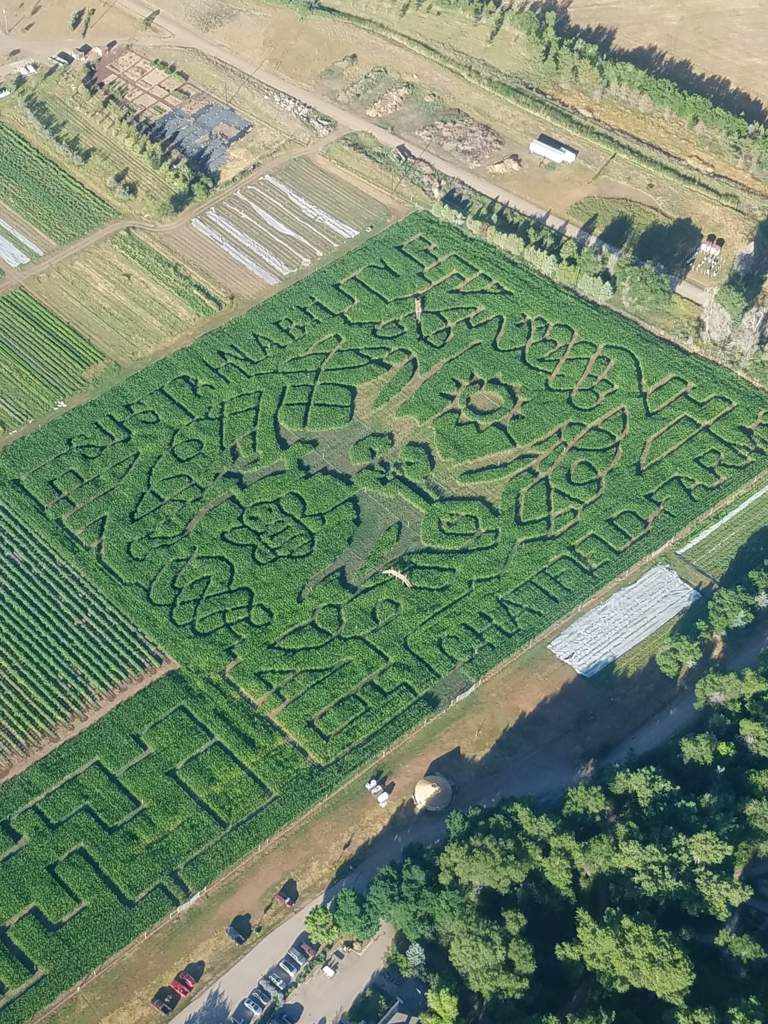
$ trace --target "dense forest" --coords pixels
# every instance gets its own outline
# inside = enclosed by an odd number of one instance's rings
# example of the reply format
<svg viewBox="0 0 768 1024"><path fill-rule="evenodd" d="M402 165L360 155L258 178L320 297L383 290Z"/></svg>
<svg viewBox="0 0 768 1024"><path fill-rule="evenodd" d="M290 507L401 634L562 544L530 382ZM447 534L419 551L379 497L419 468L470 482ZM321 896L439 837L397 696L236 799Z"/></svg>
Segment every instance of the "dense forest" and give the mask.
<svg viewBox="0 0 768 1024"><path fill-rule="evenodd" d="M696 703L701 712L698 729L660 752L652 762L607 770L568 791L558 809L545 813L522 801L449 814L447 840L441 847L411 848L402 863L381 869L364 897L343 889L332 910L318 910L313 924L318 938L345 935L366 939L386 919L398 930L391 961L405 974L418 974L430 983L426 1024L686 1024L757 1024L768 1021L766 911L755 894L768 852L768 666L736 673L707 671L696 684ZM709 659L764 613L768 600L768 573L750 572L746 585L716 590L702 619L691 626L690 635L674 637L658 658L669 675L683 674L702 658Z"/></svg>

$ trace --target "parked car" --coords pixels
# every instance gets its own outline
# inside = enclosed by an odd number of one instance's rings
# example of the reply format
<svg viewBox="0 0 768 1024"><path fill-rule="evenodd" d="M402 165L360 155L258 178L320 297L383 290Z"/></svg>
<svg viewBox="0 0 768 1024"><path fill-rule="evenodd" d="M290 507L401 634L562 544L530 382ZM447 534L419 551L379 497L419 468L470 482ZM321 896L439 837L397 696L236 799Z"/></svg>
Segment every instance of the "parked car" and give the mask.
<svg viewBox="0 0 768 1024"><path fill-rule="evenodd" d="M243 945L247 940L247 938L233 923L227 927L226 932L227 936L237 945Z"/></svg>
<svg viewBox="0 0 768 1024"><path fill-rule="evenodd" d="M288 987L288 983L278 974L276 970L271 970L268 975L268 978L279 991L281 993L285 991Z"/></svg>
<svg viewBox="0 0 768 1024"><path fill-rule="evenodd" d="M252 992L258 995L265 1004L265 1005L269 1005L273 999L273 994L264 987L262 983L259 983Z"/></svg>
<svg viewBox="0 0 768 1024"><path fill-rule="evenodd" d="M260 1018L264 1011L270 1004L272 999L263 1000L254 989L243 1001L243 1005L253 1014Z"/></svg>
<svg viewBox="0 0 768 1024"><path fill-rule="evenodd" d="M308 956L301 949L296 946L292 946L289 950L287 955L291 957L301 968L308 962Z"/></svg>
<svg viewBox="0 0 768 1024"><path fill-rule="evenodd" d="M300 948L306 955L309 960L313 959L317 955L318 949L310 943L305 941L300 944Z"/></svg>
<svg viewBox="0 0 768 1024"><path fill-rule="evenodd" d="M301 965L294 960L290 955L286 955L279 963L278 966L290 979L294 979L297 976L301 969Z"/></svg>
<svg viewBox="0 0 768 1024"><path fill-rule="evenodd" d="M280 990L274 985L272 983L269 977L265 976L265 977L261 979L260 985L273 997L280 995Z"/></svg>
<svg viewBox="0 0 768 1024"><path fill-rule="evenodd" d="M169 989L160 989L151 1000L151 1005L158 1010L164 1015L169 1015L175 1007L178 1000L177 995Z"/></svg>
<svg viewBox="0 0 768 1024"><path fill-rule="evenodd" d="M174 990L180 997L184 997L190 994L196 985L196 980L192 975L185 971L180 971L170 983L170 988Z"/></svg>

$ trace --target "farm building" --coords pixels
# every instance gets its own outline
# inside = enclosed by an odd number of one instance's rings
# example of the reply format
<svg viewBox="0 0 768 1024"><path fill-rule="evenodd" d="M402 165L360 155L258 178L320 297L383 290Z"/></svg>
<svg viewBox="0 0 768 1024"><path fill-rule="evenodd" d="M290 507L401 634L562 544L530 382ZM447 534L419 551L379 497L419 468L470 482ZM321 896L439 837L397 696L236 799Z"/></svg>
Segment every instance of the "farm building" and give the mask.
<svg viewBox="0 0 768 1024"><path fill-rule="evenodd" d="M557 164L564 163L573 163L577 157L577 152L557 140L545 135L541 135L536 139L532 140L529 145L529 151L533 154L543 157Z"/></svg>

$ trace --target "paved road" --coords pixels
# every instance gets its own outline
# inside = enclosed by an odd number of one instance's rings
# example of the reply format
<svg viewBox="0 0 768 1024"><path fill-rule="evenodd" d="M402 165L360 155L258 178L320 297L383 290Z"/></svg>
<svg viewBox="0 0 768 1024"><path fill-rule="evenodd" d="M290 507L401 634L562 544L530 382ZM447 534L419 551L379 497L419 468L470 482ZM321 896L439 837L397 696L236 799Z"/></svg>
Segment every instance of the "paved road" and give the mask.
<svg viewBox="0 0 768 1024"><path fill-rule="evenodd" d="M417 151L424 147L418 140L396 134L366 117L336 103L307 85L296 81L252 63L202 32L197 31L162 11L155 19L153 24L171 34L172 40L164 39L156 45L177 45L198 50L234 67L267 86L289 94L308 104L336 121L347 130L365 131L373 135L383 144L391 148L404 144ZM578 226L555 216L524 198L445 157L430 153L429 161L435 168L448 175L462 180L481 194L506 204L529 216L539 219L548 226L571 237L595 241L594 236L583 236ZM699 305L705 305L708 298L708 290L683 280L675 286L678 293ZM143 0L117 0L118 5L135 16L142 18L157 8ZM141 38L141 45L153 45L153 40Z"/></svg>

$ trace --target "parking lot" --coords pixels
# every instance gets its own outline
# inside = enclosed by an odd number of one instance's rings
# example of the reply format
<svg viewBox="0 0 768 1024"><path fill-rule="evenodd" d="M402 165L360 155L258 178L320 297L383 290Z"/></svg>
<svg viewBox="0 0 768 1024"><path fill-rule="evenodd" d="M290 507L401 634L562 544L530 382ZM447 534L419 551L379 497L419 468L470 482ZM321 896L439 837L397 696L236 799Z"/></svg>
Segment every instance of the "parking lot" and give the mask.
<svg viewBox="0 0 768 1024"><path fill-rule="evenodd" d="M220 978L216 984L197 997L193 996L181 1012L176 1011L173 1020L179 1024L224 1024L235 1015L248 1023L253 1017L243 1006L243 1001L264 976L273 970L291 947L306 934L304 930L306 915L319 900L304 907L260 941L252 939L243 949L248 950L235 965ZM293 1024L332 1024L366 986L371 978L382 966L386 952L392 940L392 931L385 926L361 954L345 953L333 978L326 976L320 968L324 960L319 956L316 968L307 979L286 993L284 1015Z"/></svg>

